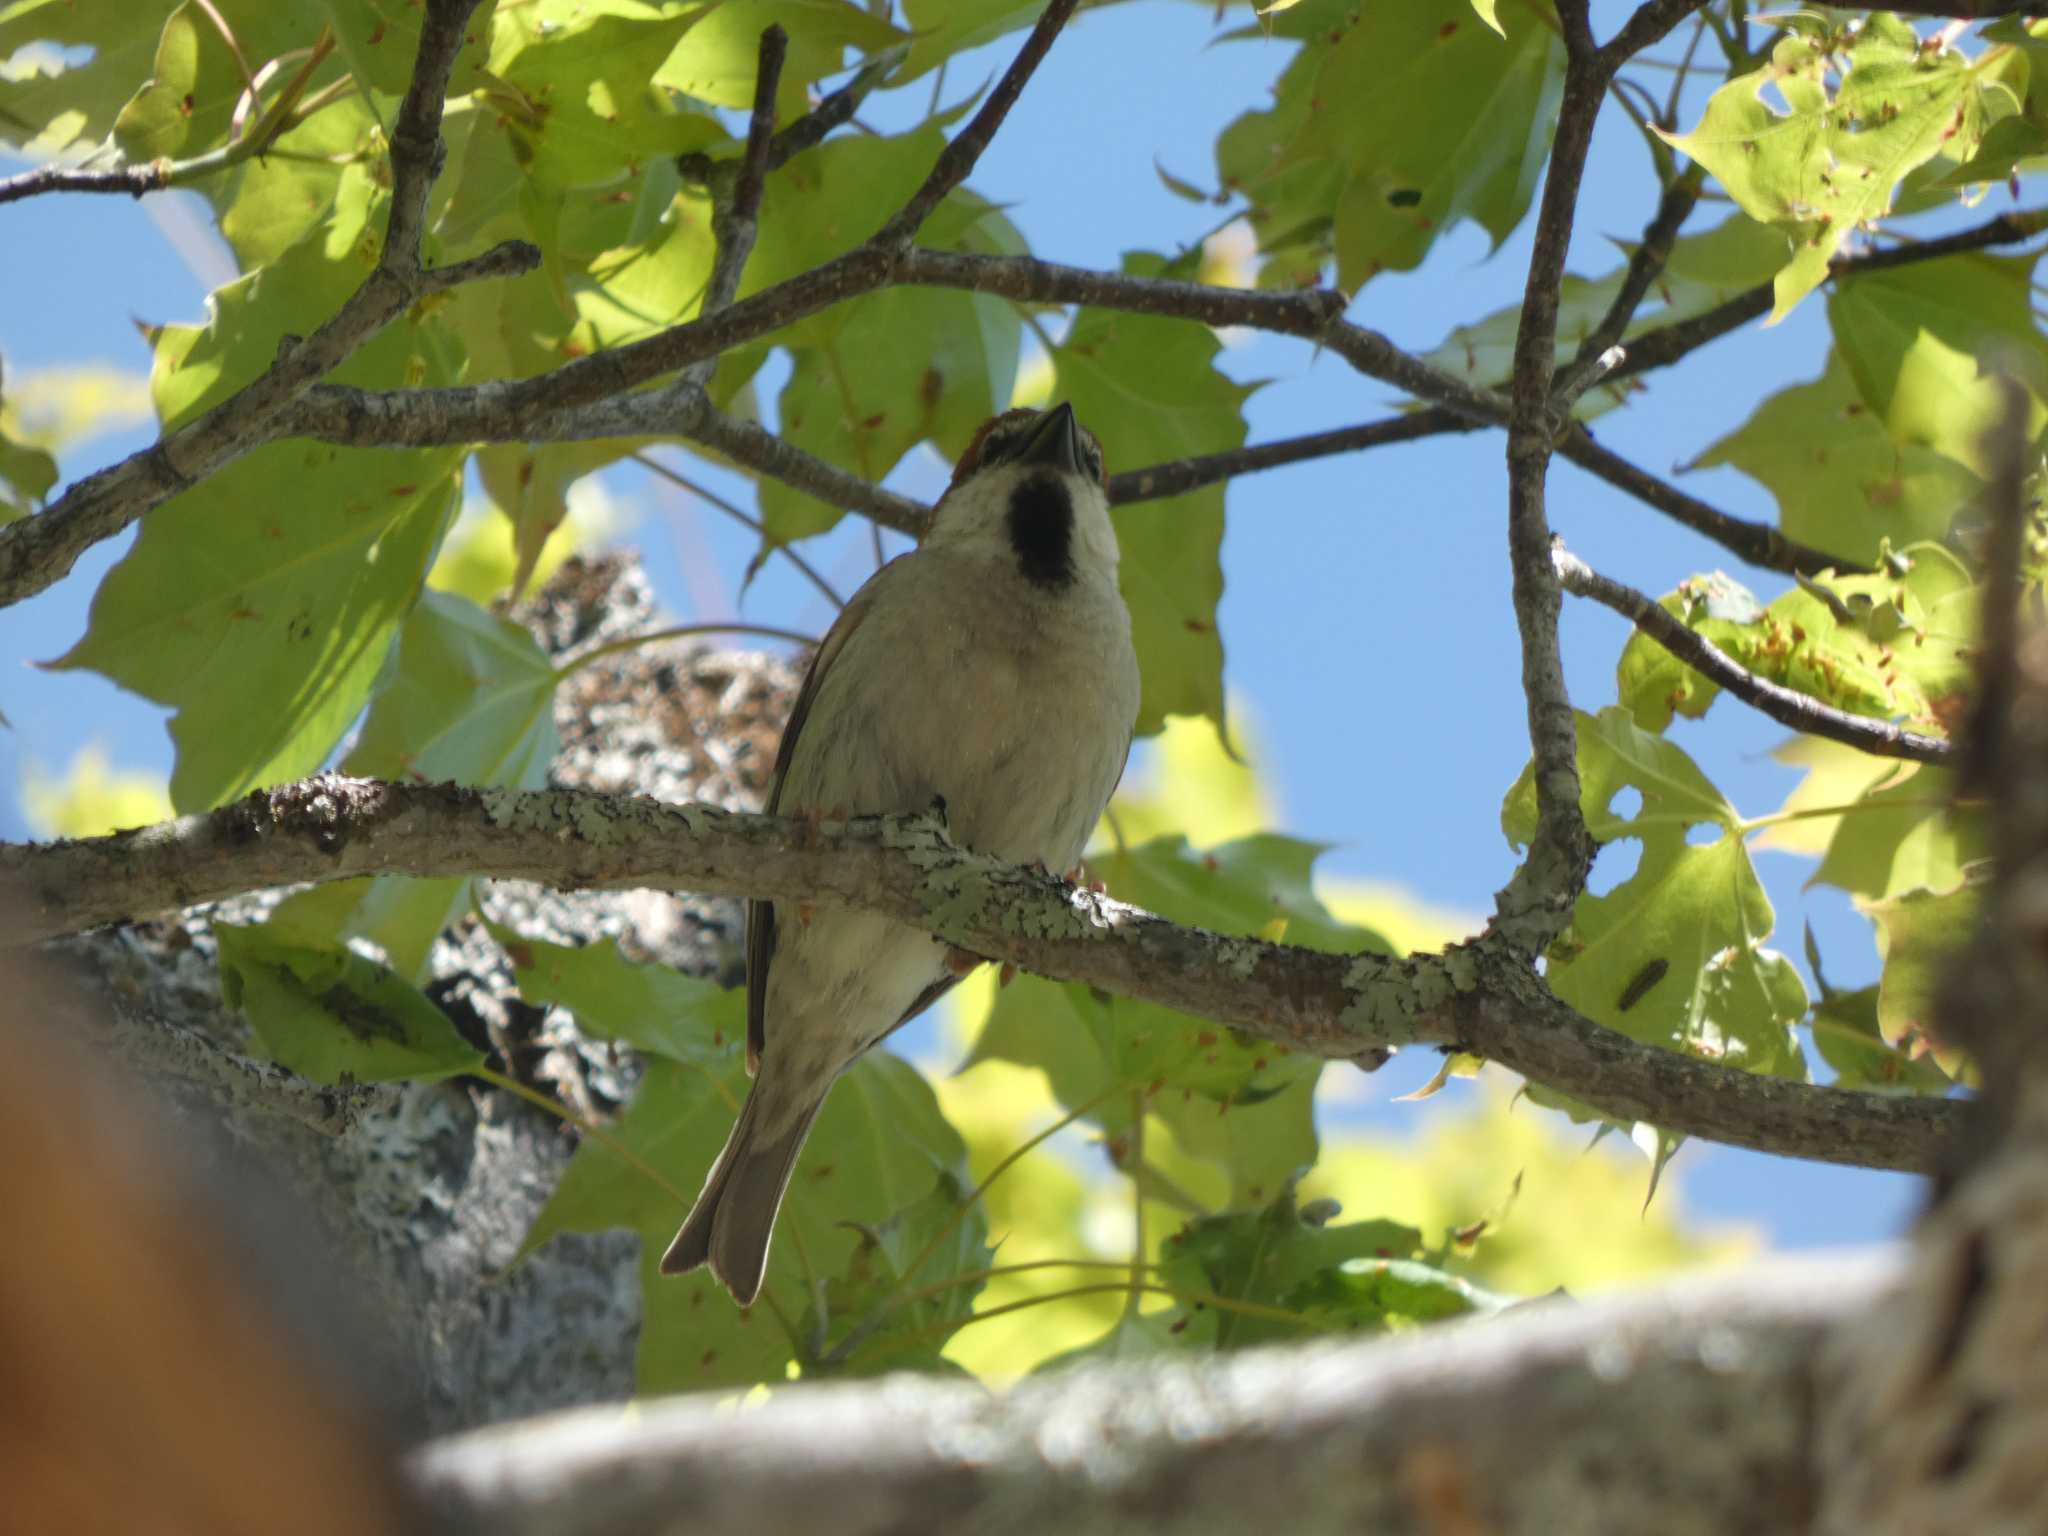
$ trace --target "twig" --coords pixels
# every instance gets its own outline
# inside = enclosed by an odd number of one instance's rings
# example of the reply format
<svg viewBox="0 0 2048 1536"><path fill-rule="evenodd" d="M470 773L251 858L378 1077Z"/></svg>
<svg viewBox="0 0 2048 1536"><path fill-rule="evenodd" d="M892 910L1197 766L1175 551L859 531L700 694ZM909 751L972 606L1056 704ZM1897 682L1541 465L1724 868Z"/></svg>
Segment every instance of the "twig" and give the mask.
<svg viewBox="0 0 2048 1536"><path fill-rule="evenodd" d="M1537 828L1524 861L1497 898L1493 930L1523 956L1533 959L1563 930L1588 877L1596 850L1579 807L1576 723L1564 677L1558 634L1561 595L1553 564L1544 492L1555 430L1551 401L1560 290L1584 167L1608 76L1593 48L1585 0L1561 0L1558 9L1568 53L1563 98L1541 202L1513 358L1507 450L1509 555L1538 812Z"/></svg>
<svg viewBox="0 0 2048 1536"><path fill-rule="evenodd" d="M265 153L281 136L354 88L351 80L338 81L302 106L302 100L314 73L335 47L331 29L325 27L297 74L286 84L254 130L209 153L178 162L165 158L101 170L79 168L45 167L0 180L0 205L47 192L73 192L127 195L138 198L155 191L189 185Z"/></svg>
<svg viewBox="0 0 2048 1536"><path fill-rule="evenodd" d="M1581 427L1575 427L1557 443L1558 455L1726 548L1750 564L1760 568L1817 576L1826 571L1849 572L1865 569L1855 562L1792 540L1774 526L1735 517L1692 496L1599 444Z"/></svg>
<svg viewBox="0 0 2048 1536"><path fill-rule="evenodd" d="M775 102L787 53L788 35L778 24L763 29L758 46L755 94L746 143L738 168L715 201L713 220L715 251L713 267L700 308L701 315L714 314L728 307L736 296L758 234L758 220L774 126ZM683 369L674 389L700 389L708 383L719 359L711 355Z"/></svg>
<svg viewBox="0 0 2048 1536"><path fill-rule="evenodd" d="M708 408L691 424L684 435L744 466L798 488L829 504L862 514L878 524L920 538L929 522L929 509L806 452L754 423L743 421Z"/></svg>
<svg viewBox="0 0 2048 1536"><path fill-rule="evenodd" d="M1664 268L1679 230L1697 203L1704 172L1696 163L1665 189L1657 210L1628 262L1621 287L1603 317L1553 384L1554 411L1596 382L1595 372L1611 374L1615 368L1598 369L1600 357L1621 341L1643 299Z"/></svg>
<svg viewBox="0 0 2048 1536"><path fill-rule="evenodd" d="M115 535L149 511L275 435L276 419L318 379L331 372L420 296L460 282L532 269L541 259L537 249L510 241L481 258L433 273L421 269L420 253L427 195L443 159L440 124L447 82L477 0L429 0L412 79L392 133L390 210L380 259L353 296L312 336L286 344L269 370L215 407L136 454L77 483L40 515L0 527L0 606L19 601L60 579L89 545Z"/></svg>
<svg viewBox="0 0 2048 1536"><path fill-rule="evenodd" d="M1219 454L1192 457L1111 476L1106 487L1112 505L1130 504L1177 495L1252 472L1439 435L1447 431L1476 429L1474 425L1441 408L1432 408L1402 416L1244 447Z"/></svg>
<svg viewBox="0 0 2048 1536"><path fill-rule="evenodd" d="M1675 657L1770 718L1797 731L1839 742L1876 756L1939 765L1953 765L1958 755L1950 741L1837 709L1751 673L1648 596L1596 573L1560 546L1553 551L1554 568L1564 589L1576 595L1589 598L1628 618Z"/></svg>
<svg viewBox="0 0 2048 1536"><path fill-rule="evenodd" d="M1631 58L1656 44L1684 19L1702 8L1707 0L1645 0L1609 42L1600 49L1599 65L1610 76Z"/></svg>
<svg viewBox="0 0 2048 1536"><path fill-rule="evenodd" d="M967 126L949 141L923 184L873 238L870 244L881 249L906 248L939 205L971 172L1058 35L1075 10L1079 0L1050 0L1021 49Z"/></svg>
<svg viewBox="0 0 2048 1536"><path fill-rule="evenodd" d="M1616 380L1635 376L1675 363L1700 347L1769 312L1774 301L1773 285L1766 281L1697 316L1646 332L1629 342L1629 357L1613 376ZM1830 265L1830 278L1834 281L2028 240L2048 228L2048 210L2033 209L1999 215L1978 226L1946 236L1889 249L1839 258Z"/></svg>
<svg viewBox="0 0 2048 1536"><path fill-rule="evenodd" d="M0 880L19 880L25 908L0 939L16 945L144 913L290 883L383 874L531 879L559 887L632 886L854 906L932 931L972 953L1207 1018L1315 1055L1344 1060L1374 1047L1413 1042L1468 1048L1610 1114L1768 1151L1862 1166L1930 1169L1970 1114L1968 1104L1851 1093L1763 1077L1633 1041L1593 1024L1556 999L1513 946L1496 936L1436 956L1336 955L1181 927L1104 895L954 847L929 817L858 818L845 823L734 814L713 807L573 790L523 791L370 782L323 774L207 813L109 837L37 846L0 846Z"/></svg>
<svg viewBox="0 0 2048 1536"><path fill-rule="evenodd" d="M765 527L762 522L731 502L656 460L649 453L639 452L630 457L642 467L673 484L762 537L764 544L768 542ZM784 556L836 609L844 609L845 601L830 584L790 543L773 543L772 549Z"/></svg>

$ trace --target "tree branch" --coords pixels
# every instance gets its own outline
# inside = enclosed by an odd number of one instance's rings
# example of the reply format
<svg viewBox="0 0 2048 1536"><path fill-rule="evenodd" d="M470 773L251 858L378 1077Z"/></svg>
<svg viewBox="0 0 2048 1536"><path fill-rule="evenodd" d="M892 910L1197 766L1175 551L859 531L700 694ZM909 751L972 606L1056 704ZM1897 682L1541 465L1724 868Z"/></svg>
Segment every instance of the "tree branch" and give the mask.
<svg viewBox="0 0 2048 1536"><path fill-rule="evenodd" d="M1575 719L1566 687L1558 636L1561 593L1551 564L1545 488L1557 425L1552 401L1560 291L1583 171L1608 77L1593 50L1585 0L1562 0L1558 8L1568 50L1563 98L1545 182L1513 356L1507 445L1509 554L1539 821L1526 857L1496 901L1495 931L1532 961L1566 927L1597 852L1580 810Z"/></svg>
<svg viewBox="0 0 2048 1536"><path fill-rule="evenodd" d="M1842 711L1751 673L1647 596L1597 573L1559 546L1552 551L1556 572L1565 590L1596 601L1631 620L1672 655L1768 717L1795 730L1833 740L1877 756L1947 766L1956 762L1956 750L1948 740L1911 731L1889 723Z"/></svg>
<svg viewBox="0 0 2048 1536"><path fill-rule="evenodd" d="M1667 262L1679 230L1696 205L1705 171L1696 163L1664 190L1658 207L1624 270L1623 283L1600 321L1580 345L1578 352L1553 383L1553 395L1573 400L1595 381L1591 376L1608 350L1620 343L1639 306Z"/></svg>
<svg viewBox="0 0 2048 1536"><path fill-rule="evenodd" d="M1826 1346L1844 1319L1875 1309L1898 1285L1901 1263L1891 1255L1781 1260L1582 1304L1550 1303L1396 1338L1105 1364L1030 1378L1005 1394L942 1378L795 1385L738 1415L706 1396L558 1414L430 1443L410 1459L411 1483L449 1527L514 1536L606 1536L671 1529L684 1508L695 1536L751 1536L770 1507L781 1536L872 1536L908 1530L1061 1531L1071 1536L1257 1529L1321 1536L1541 1536L1587 1532L1790 1530L1819 1501L1816 1402L1824 1393Z"/></svg>
<svg viewBox="0 0 2048 1536"><path fill-rule="evenodd" d="M1700 347L1769 312L1774 301L1773 285L1766 281L1697 316L1649 331L1628 342L1628 356L1610 377L1616 379L1634 377L1673 364ZM1840 258L1830 263L1830 280L1835 281L2024 241L2048 229L2048 210L2031 209L1999 215L1978 226L1946 236Z"/></svg>
<svg viewBox="0 0 2048 1536"><path fill-rule="evenodd" d="M1609 77L1632 58L1656 44L1684 19L1702 8L1707 0L1645 0L1610 41L1600 49L1599 61L1604 73Z"/></svg>
<svg viewBox="0 0 2048 1536"><path fill-rule="evenodd" d="M1790 539L1773 525L1733 517L1688 494L1599 444L1582 426L1574 425L1556 445L1558 455L1717 543L1750 564L1762 568L1815 576L1827 571L1845 572L1863 570L1857 563Z"/></svg>
<svg viewBox="0 0 2048 1536"><path fill-rule="evenodd" d="M1495 936L1429 956L1336 955L1184 928L1116 900L956 848L929 817L883 817L824 824L577 791L526 792L389 784L324 775L152 828L92 840L0 848L0 880L18 881L27 910L4 937L14 944L257 889L380 874L530 879L558 887L635 887L790 900L875 911L934 933L970 953L1214 1020L1295 1050L1346 1060L1392 1045L1421 1043L1474 1051L1620 1118L1777 1153L1868 1166L1928 1170L1957 1135L1968 1107L1956 1103L1856 1094L1761 1077L1640 1044L1585 1020L1551 994L1517 950Z"/></svg>
<svg viewBox="0 0 2048 1536"><path fill-rule="evenodd" d="M1107 494L1112 505L1130 504L1178 495L1248 473L1439 435L1447 431L1477 430L1475 425L1440 407L1353 426L1252 445L1218 454L1190 457L1108 477Z"/></svg>
<svg viewBox="0 0 2048 1536"><path fill-rule="evenodd" d="M539 264L539 251L516 241L437 277L421 269L420 254L426 199L443 157L440 123L448 78L464 40L464 25L478 0L430 0L422 27L413 78L393 126L391 145L392 188L384 244L376 266L339 310L310 337L289 343L269 369L225 401L127 459L80 481L41 514L0 527L0 606L20 601L62 578L86 548L123 530L143 515L275 435L276 418L313 384L348 358L421 296L461 279L528 270Z"/></svg>
<svg viewBox="0 0 2048 1536"><path fill-rule="evenodd" d="M1076 10L1078 0L1050 0L1021 48L966 128L949 140L927 178L907 202L874 236L869 244L882 249L907 248L925 222L951 192L961 185L976 165L1058 35Z"/></svg>

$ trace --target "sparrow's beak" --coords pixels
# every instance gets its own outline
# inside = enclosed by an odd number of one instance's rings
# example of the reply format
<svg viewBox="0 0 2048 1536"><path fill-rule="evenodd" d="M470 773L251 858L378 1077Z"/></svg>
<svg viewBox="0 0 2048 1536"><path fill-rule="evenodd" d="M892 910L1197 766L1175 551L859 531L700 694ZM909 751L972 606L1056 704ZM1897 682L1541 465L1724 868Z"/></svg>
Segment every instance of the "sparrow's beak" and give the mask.
<svg viewBox="0 0 2048 1536"><path fill-rule="evenodd" d="M1044 414L1013 463L1045 465L1071 474L1084 474L1083 453L1078 424L1070 404L1063 403Z"/></svg>

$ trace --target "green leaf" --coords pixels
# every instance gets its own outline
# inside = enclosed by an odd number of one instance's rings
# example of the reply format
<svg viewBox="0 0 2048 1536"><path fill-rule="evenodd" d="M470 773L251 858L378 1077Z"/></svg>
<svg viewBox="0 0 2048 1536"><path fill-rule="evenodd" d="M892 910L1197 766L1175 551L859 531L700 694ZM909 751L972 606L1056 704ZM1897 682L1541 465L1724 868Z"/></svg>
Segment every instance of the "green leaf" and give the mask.
<svg viewBox="0 0 2048 1536"><path fill-rule="evenodd" d="M1944 1095L1954 1084L1929 1055L1914 1055L1887 1042L1879 1026L1878 1001L1880 988L1874 985L1847 992L1826 993L1816 1002L1811 1025L1816 1048L1836 1074L1833 1086L1844 1091L1903 1092Z"/></svg>
<svg viewBox="0 0 2048 1536"><path fill-rule="evenodd" d="M417 52L421 8L404 0L323 0L319 5L275 3L271 0L213 0L209 7L187 6L191 32L167 27L178 7L173 0L66 0L60 5L26 0L0 9L0 58L36 41L91 54L84 62L0 87L0 133L18 144L40 130L39 154L111 136L131 158L172 152L190 158L228 145L238 108L248 123L260 113L243 102L250 70L264 77L263 105L272 101L326 28L335 36L336 53L310 78L307 95L315 95L352 74L359 85L395 100L409 81ZM458 60L450 95L462 95L474 88L480 47L472 43ZM488 4L472 18L467 36L479 42L489 30ZM152 79L180 92L175 97L145 89ZM183 132L172 125L173 109Z"/></svg>
<svg viewBox="0 0 2048 1536"><path fill-rule="evenodd" d="M1053 355L1057 392L1098 435L1112 464L1151 464L1240 447L1246 438L1242 407L1254 388L1227 379L1215 366L1220 345L1209 331L1168 319L1085 308ZM1121 550L1120 585L1131 613L1142 682L1139 734L1156 733L1170 714L1205 715L1222 726L1226 718L1222 679L1223 651L1215 613L1223 587L1220 554L1224 523L1224 488L1218 485L1180 496L1118 508L1114 518ZM1152 255L1131 252L1122 270L1134 276L1181 276L1180 270Z"/></svg>
<svg viewBox="0 0 2048 1536"><path fill-rule="evenodd" d="M348 1078L364 1082L442 1078L482 1067L485 1056L466 1042L441 1010L392 970L337 946L306 946L265 926L216 925L223 998L229 1007L244 1011L271 1058L305 1078L331 1086Z"/></svg>
<svg viewBox="0 0 2048 1536"><path fill-rule="evenodd" d="M177 712L170 726L178 757L170 788L180 811L203 809L319 768L361 710L456 507L462 449L352 450L290 440L257 450L156 510L95 595L88 634L54 666L89 668ZM361 251L327 252L316 237L295 247L285 258L214 293L206 329L166 328L158 335L154 394L169 427L223 400L272 361L284 336L339 307L367 269ZM461 353L426 305L390 325L334 375L337 382L375 388L456 383Z"/></svg>
<svg viewBox="0 0 2048 1536"><path fill-rule="evenodd" d="M554 190L608 186L636 177L647 159L687 149L696 130L655 88L665 61L704 16L702 9L676 14L640 0L537 0L532 4L505 7L496 14L489 59L489 98L501 117L515 157L534 184Z"/></svg>
<svg viewBox="0 0 2048 1536"><path fill-rule="evenodd" d="M1750 217L1783 229L1795 243L1791 258L1776 277L1773 324L1827 277L1828 264L1857 229L1890 211L1895 189L1907 174L1939 153L1965 159L1983 133L1983 112L1976 75L1957 49L1923 50L1910 24L1879 13L1864 20L1846 49L1831 54L1829 43L1812 35L1788 34L1775 47L1770 65L1733 80L1712 94L1698 128L1683 136L1659 132L1669 144L1703 164ZM1786 109L1775 111L1761 95L1772 87ZM1839 88L1829 93L1830 67L1844 69Z"/></svg>
<svg viewBox="0 0 2048 1536"><path fill-rule="evenodd" d="M1298 264L1302 248L1336 254L1339 286L1352 292L1380 271L1415 269L1442 233L1467 217L1481 223L1497 246L1526 213L1545 159L1562 86L1564 51L1555 29L1524 8L1507 12L1505 39L1477 21L1469 0L1424 0L1362 7L1337 0L1310 0L1267 19L1273 33L1306 42L1279 81L1272 111L1245 114L1218 141L1218 172L1223 185L1246 195L1263 251Z"/></svg>
<svg viewBox="0 0 2048 1536"><path fill-rule="evenodd" d="M2005 258L1972 254L1847 278L1829 294L1828 315L1838 349L1865 402L1897 443L1928 447L1983 477L1993 473L1986 447L2005 417L2001 376L2016 376L2030 391L2028 436L2036 436L2048 419L2048 349L2035 322L2030 281L2037 257Z"/></svg>
<svg viewBox="0 0 2048 1536"><path fill-rule="evenodd" d="M1630 837L1643 845L1636 872L1607 894L1581 896L1571 926L1548 955L1547 979L1558 996L1592 1019L1640 1041L1757 1072L1803 1079L1806 1072L1794 1028L1806 1012L1807 993L1786 958L1764 946L1775 924L1773 911L1739 831L1740 816L1680 748L1638 728L1620 708L1610 708L1595 716L1577 715L1582 809L1593 837L1603 844ZM1526 768L1504 805L1503 826L1512 844L1527 844L1537 827L1532 773ZM1632 817L1617 813L1614 801L1628 788L1640 792L1641 806ZM1688 840L1695 827L1720 828L1711 843Z"/></svg>
<svg viewBox="0 0 2048 1536"><path fill-rule="evenodd" d="M491 922L486 926L512 959L520 993L529 1004L568 1008L585 1036L620 1042L682 1064L722 1068L729 1060L734 1040L745 1038L744 1019L737 993L658 964L637 965L626 960L612 938L576 948L529 939Z"/></svg>
<svg viewBox="0 0 2048 1536"><path fill-rule="evenodd" d="M1967 883L1945 894L1917 889L1884 901L1866 903L1863 908L1876 922L1879 949L1884 961L1877 1003L1878 1027L1885 1043L1913 1058L1929 1052L1950 1076L1961 1076L1966 1064L1958 1051L1942 1046L1936 1033L1938 999L1950 971L1961 959L1975 931L1982 907L1980 886Z"/></svg>
<svg viewBox="0 0 2048 1536"><path fill-rule="evenodd" d="M192 4L182 4L166 20L158 41L153 75L119 113L112 130L115 143L130 163L174 156L185 141L189 129L188 108L197 85L200 15Z"/></svg>
<svg viewBox="0 0 2048 1536"><path fill-rule="evenodd" d="M541 788L559 746L553 712L556 669L525 627L489 613L464 597L427 590L408 617L355 747L343 764L344 772L380 778L528 789Z"/></svg>
<svg viewBox="0 0 2048 1536"><path fill-rule="evenodd" d="M1665 607L1750 672L1844 711L1884 719L1905 719L1919 729L1941 732L1970 680L1969 648L1975 633L1976 593L1968 570L1941 546L1919 545L1891 554L1890 563L1904 572L1799 580L1799 587L1781 597L1748 620L1718 616L1711 594L1737 588L1724 577L1692 578L1663 601ZM1645 729L1663 730L1674 712L1697 718L1719 692L1639 631L1626 643L1616 676L1622 702Z"/></svg>
<svg viewBox="0 0 2048 1536"><path fill-rule="evenodd" d="M654 76L654 81L716 107L745 110L753 103L760 34L770 25L781 25L790 39L778 96L779 119L786 122L807 110L806 86L843 69L847 50L873 55L902 41L905 35L886 23L879 12L842 0L719 0L685 9L688 32Z"/></svg>
<svg viewBox="0 0 2048 1536"><path fill-rule="evenodd" d="M559 745L553 723L554 670L525 629L486 613L463 598L427 591L405 624L355 748L341 766L348 773L392 779L525 788L540 788ZM413 880L396 875L330 885L290 898L271 920L293 922L304 936L328 944L352 936L380 945L396 970L416 982L424 979L433 940L471 903L471 882L466 879Z"/></svg>
<svg viewBox="0 0 2048 1536"><path fill-rule="evenodd" d="M1721 689L1639 629L1632 631L1617 665L1617 700L1642 730L1662 733L1676 715L1691 719L1702 717ZM1747 588L1720 572L1689 578L1660 601L1660 607L1725 649L1744 627L1762 620L1764 611Z"/></svg>
<svg viewBox="0 0 2048 1536"><path fill-rule="evenodd" d="M1290 1321L1182 1300L1182 1316L1192 1322L1182 1342L1212 1342L1217 1348L1238 1348L1273 1342L1295 1342L1316 1332L1361 1327L1367 1306L1330 1282L1354 1261L1370 1266L1409 1261L1422 1245L1418 1231L1386 1220L1327 1225L1302 1219L1290 1189L1263 1209L1205 1218L1191 1223L1165 1242L1160 1279L1181 1293L1206 1292L1230 1301L1295 1314ZM1382 1323L1395 1309L1382 1306L1375 1321Z"/></svg>
<svg viewBox="0 0 2048 1536"><path fill-rule="evenodd" d="M1869 900L1884 900L1917 891L1952 892L1964 883L1967 867L1991 857L1989 816L1981 807L1954 808L1954 775L1942 769L1909 767L1859 798L1857 810L1842 817L1812 882L1832 885Z"/></svg>
<svg viewBox="0 0 2048 1536"><path fill-rule="evenodd" d="M377 945L396 974L419 986L429 979L432 944L472 903L470 879L414 879L397 876L380 877L333 882L295 894L273 910L266 926L300 944L318 948L334 948L353 938Z"/></svg>
<svg viewBox="0 0 2048 1536"><path fill-rule="evenodd" d="M200 184L218 213L221 232L228 240L243 271L251 272L274 261L311 232L324 229L330 242L341 247L357 236L368 209L367 192L385 170L378 119L361 97L347 97L325 107L276 139L275 152L245 160L226 175ZM344 203L343 218L332 225L338 203Z"/></svg>
<svg viewBox="0 0 2048 1536"><path fill-rule="evenodd" d="M58 467L52 455L36 443L24 441L16 434L22 429L21 390L10 393L0 383L0 526L33 512L58 479Z"/></svg>
<svg viewBox="0 0 2048 1536"><path fill-rule="evenodd" d="M1145 1108L1164 1121L1185 1153L1213 1162L1229 1175L1235 1201L1264 1204L1315 1156L1312 1095L1321 1062L1167 1009L1095 993L1085 987L1021 978L999 993L969 1060L1009 1060L1046 1071L1055 1096L1070 1109L1097 1101L1087 1117L1116 1134L1130 1130L1135 1095L1145 1095ZM1335 921L1315 896L1310 882L1316 846L1267 833L1196 854L1177 834L1102 859L1096 871L1119 897L1183 923L1227 933L1278 935L1288 942L1337 953L1390 950L1376 934Z"/></svg>
<svg viewBox="0 0 2048 1536"><path fill-rule="evenodd" d="M642 1236L643 1323L638 1352L639 1388L645 1393L777 1383L810 1352L807 1343L777 1325L776 1318L800 1319L815 1287L848 1272L864 1226L875 1226L931 1194L940 1176L966 1185L965 1151L916 1071L882 1050L869 1052L839 1081L802 1154L779 1220L762 1305L742 1314L704 1270L679 1278L659 1277L655 1265L722 1144L747 1085L739 1042L744 1039L743 998L733 992L724 1036L733 1042L720 1066L698 1067L651 1060L632 1107L606 1140L586 1138L529 1233L522 1252L533 1252L558 1233L631 1228ZM920 1275L919 1285L935 1285L949 1278L944 1249ZM666 1190L614 1149L618 1143L669 1183Z"/></svg>
<svg viewBox="0 0 2048 1536"><path fill-rule="evenodd" d="M1897 546L1944 537L1956 515L1981 493L1983 483L1963 463L1923 445L1897 441L1866 404L1840 351L1832 351L1822 378L1781 391L1764 400L1744 425L1708 448L1692 467L1731 465L1765 485L1778 500L1781 527L1787 536L1859 564L1874 564L1885 541Z"/></svg>
<svg viewBox="0 0 2048 1536"><path fill-rule="evenodd" d="M954 1326L970 1316L996 1251L987 1242L987 1222L978 1208L961 1218L960 1208L969 1190L942 1173L931 1191L877 1223L859 1225L859 1240L842 1271L828 1279L808 1310L798 1333L825 1346L806 1375L860 1377L902 1370L959 1371L941 1355ZM859 1329L858 1343L842 1358L839 1352ZM943 1285L944 1276L960 1277L959 1284Z"/></svg>

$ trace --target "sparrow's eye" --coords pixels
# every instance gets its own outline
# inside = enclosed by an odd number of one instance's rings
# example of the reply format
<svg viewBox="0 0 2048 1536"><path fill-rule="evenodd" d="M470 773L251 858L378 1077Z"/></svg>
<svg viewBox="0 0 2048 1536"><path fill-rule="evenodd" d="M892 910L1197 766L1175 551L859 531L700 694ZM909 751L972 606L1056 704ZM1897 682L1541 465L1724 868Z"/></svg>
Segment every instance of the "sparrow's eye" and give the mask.
<svg viewBox="0 0 2048 1536"><path fill-rule="evenodd" d="M1099 445L1092 437L1084 435L1082 445L1084 463L1089 476L1098 481L1104 481L1105 457Z"/></svg>

